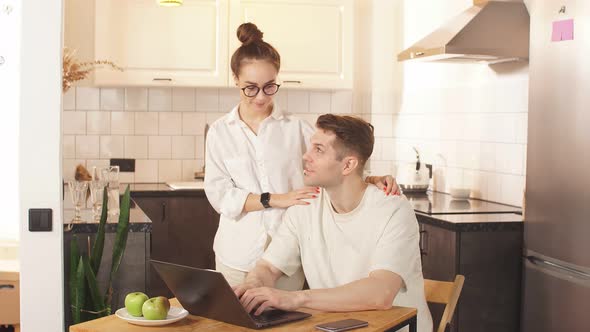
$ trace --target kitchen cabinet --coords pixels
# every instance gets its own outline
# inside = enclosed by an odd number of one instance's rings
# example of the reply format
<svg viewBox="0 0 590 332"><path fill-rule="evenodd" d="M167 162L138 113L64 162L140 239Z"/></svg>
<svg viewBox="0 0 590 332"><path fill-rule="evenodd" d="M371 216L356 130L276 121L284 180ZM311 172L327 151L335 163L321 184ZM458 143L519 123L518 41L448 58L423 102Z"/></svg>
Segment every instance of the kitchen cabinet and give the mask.
<svg viewBox="0 0 590 332"><path fill-rule="evenodd" d="M151 259L200 268L215 269L215 256L213 250L213 240L218 227L219 216L210 205L203 191L199 191L201 195L194 194L185 196L178 192L163 192L159 195L133 197L136 202L152 221L152 227L151 238L148 251ZM172 295L151 265L148 274L147 287L148 295Z"/></svg>
<svg viewBox="0 0 590 332"><path fill-rule="evenodd" d="M303 88L321 88L348 89L352 88L353 65L353 0L321 0L313 1L291 0L230 0L230 53L241 45L239 41L235 36L236 27L245 22L254 22L264 34L264 40L273 45L281 55L281 71L280 78L284 87Z"/></svg>
<svg viewBox="0 0 590 332"><path fill-rule="evenodd" d="M323 0L313 1L291 0L185 0L181 7L161 7L153 0L118 1L114 0L65 0L65 27L64 32L65 46L76 49L78 58L83 61L98 59L111 61L123 68L122 72L106 67L96 70L90 78L78 84L101 86L233 86L233 78L229 64L232 53L241 45L235 35L238 25L247 21L255 22L264 33L264 39L275 46L281 55L281 82L285 88L352 89L353 63L353 0Z"/></svg>
<svg viewBox="0 0 590 332"><path fill-rule="evenodd" d="M118 0L101 0L96 2L95 55L97 59L109 59L123 68L123 72L106 69L98 70L95 75L95 84L100 85L154 85L193 86L198 85L225 86L227 82L227 70L228 66L227 49L228 5L227 0L185 0L181 7L161 7L153 0L122 1Z"/></svg>
<svg viewBox="0 0 590 332"><path fill-rule="evenodd" d="M109 60L122 67L124 71L111 70L108 66L95 71L93 81L95 86L226 86L228 74L228 0L185 0L182 7L161 7L153 0L118 1L114 0L84 1L69 0L66 2L65 21L65 45L79 50L78 55L86 61L93 59Z"/></svg>
<svg viewBox="0 0 590 332"><path fill-rule="evenodd" d="M453 281L456 274L465 275L465 282L450 332L519 331L520 309L520 295L522 236L522 216L508 213L459 215L431 215L416 213L420 229L420 247L422 262L423 278L447 281ZM444 310L444 306L436 304L428 304L436 327Z"/></svg>

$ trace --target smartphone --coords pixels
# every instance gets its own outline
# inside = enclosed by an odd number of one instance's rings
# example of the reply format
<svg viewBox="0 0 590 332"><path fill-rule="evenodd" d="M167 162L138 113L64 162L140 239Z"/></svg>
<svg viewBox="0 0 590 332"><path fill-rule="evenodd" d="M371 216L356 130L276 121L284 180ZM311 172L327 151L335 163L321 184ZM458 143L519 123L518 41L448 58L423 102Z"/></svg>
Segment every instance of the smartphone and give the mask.
<svg viewBox="0 0 590 332"><path fill-rule="evenodd" d="M354 329L368 326L368 322L355 319L348 319L344 320L336 321L323 324L316 325L315 327L320 330L324 331L333 332L337 332L346 331Z"/></svg>

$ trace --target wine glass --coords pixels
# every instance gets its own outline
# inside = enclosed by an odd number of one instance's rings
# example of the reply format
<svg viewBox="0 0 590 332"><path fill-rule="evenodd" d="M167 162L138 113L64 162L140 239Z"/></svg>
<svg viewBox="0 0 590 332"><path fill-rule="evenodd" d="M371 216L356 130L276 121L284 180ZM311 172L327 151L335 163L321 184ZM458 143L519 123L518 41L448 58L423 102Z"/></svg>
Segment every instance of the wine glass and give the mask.
<svg viewBox="0 0 590 332"><path fill-rule="evenodd" d="M75 208L75 213L71 223L79 223L82 221L81 214L81 207L84 203L87 197L88 181L79 181L73 180L68 182L68 186L71 200Z"/></svg>
<svg viewBox="0 0 590 332"><path fill-rule="evenodd" d="M93 208L93 214L95 222L99 222L102 210L102 206L104 193L104 189L106 185L106 181L98 179L96 180L90 181L89 185L90 187L90 195Z"/></svg>

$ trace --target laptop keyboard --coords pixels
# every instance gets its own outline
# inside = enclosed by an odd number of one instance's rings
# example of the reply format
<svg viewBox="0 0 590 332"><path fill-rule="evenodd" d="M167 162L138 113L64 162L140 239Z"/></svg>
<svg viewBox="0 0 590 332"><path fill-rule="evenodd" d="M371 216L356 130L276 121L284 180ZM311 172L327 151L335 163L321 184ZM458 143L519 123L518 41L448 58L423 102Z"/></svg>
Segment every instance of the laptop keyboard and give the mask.
<svg viewBox="0 0 590 332"><path fill-rule="evenodd" d="M271 322L282 319L283 318L288 315L288 312L282 310L274 309L272 310L267 310L265 311L261 314L257 316L252 313L250 315L255 322L258 323L264 324L265 323Z"/></svg>

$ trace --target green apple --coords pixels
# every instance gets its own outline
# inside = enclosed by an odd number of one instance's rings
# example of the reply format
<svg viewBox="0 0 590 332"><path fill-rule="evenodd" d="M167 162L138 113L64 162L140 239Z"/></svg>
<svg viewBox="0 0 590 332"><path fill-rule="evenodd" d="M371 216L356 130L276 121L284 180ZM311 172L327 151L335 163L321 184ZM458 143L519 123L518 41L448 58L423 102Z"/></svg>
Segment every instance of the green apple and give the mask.
<svg viewBox="0 0 590 332"><path fill-rule="evenodd" d="M143 315L145 319L152 320L161 320L166 319L170 306L169 300L165 297L159 296L149 299L143 303L142 310Z"/></svg>
<svg viewBox="0 0 590 332"><path fill-rule="evenodd" d="M144 302L148 300L148 296L141 292L133 292L126 295L125 300L125 307L128 313L133 316L138 317L142 316L142 307Z"/></svg>

